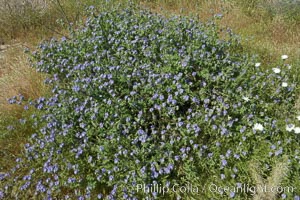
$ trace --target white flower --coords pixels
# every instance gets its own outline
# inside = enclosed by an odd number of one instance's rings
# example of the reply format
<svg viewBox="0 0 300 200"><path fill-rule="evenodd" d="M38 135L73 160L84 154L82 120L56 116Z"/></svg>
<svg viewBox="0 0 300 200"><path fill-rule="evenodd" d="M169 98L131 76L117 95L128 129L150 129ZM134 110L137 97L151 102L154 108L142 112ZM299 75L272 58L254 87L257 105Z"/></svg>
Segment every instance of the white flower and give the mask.
<svg viewBox="0 0 300 200"><path fill-rule="evenodd" d="M242 99L247 102L250 100L248 97L243 96Z"/></svg>
<svg viewBox="0 0 300 200"><path fill-rule="evenodd" d="M255 67L257 67L261 66L261 63L255 63Z"/></svg>
<svg viewBox="0 0 300 200"><path fill-rule="evenodd" d="M271 69L275 72L273 73L280 73L282 71L278 68L273 68Z"/></svg>
<svg viewBox="0 0 300 200"><path fill-rule="evenodd" d="M286 55L282 55L281 58L283 60L285 60L289 57Z"/></svg>
<svg viewBox="0 0 300 200"><path fill-rule="evenodd" d="M286 65L289 70L293 67L292 66L288 64Z"/></svg>
<svg viewBox="0 0 300 200"><path fill-rule="evenodd" d="M288 132L292 132L290 131L294 130L295 126L294 124L288 124L290 125L286 125L286 129Z"/></svg>
<svg viewBox="0 0 300 200"><path fill-rule="evenodd" d="M295 127L294 130L295 133L298 134L300 133L300 127Z"/></svg>
<svg viewBox="0 0 300 200"><path fill-rule="evenodd" d="M253 130L254 129L255 130L263 131L264 127L261 125L263 124L258 123L254 124Z"/></svg>
<svg viewBox="0 0 300 200"><path fill-rule="evenodd" d="M282 82L282 87L287 87L288 85L288 83L284 82Z"/></svg>
<svg viewBox="0 0 300 200"><path fill-rule="evenodd" d="M300 121L300 116L299 114L296 118Z"/></svg>

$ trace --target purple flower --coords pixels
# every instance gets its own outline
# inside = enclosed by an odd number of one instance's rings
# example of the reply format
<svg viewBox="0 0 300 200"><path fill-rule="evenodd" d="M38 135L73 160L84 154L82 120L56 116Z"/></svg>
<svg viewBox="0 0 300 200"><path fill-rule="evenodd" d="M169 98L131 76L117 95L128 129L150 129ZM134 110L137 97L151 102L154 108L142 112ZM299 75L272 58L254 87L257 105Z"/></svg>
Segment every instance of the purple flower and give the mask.
<svg viewBox="0 0 300 200"><path fill-rule="evenodd" d="M22 191L27 189L31 183L29 182L31 181L27 181L25 184L20 187L20 191L21 189Z"/></svg>
<svg viewBox="0 0 300 200"><path fill-rule="evenodd" d="M173 164L169 164L165 169L164 167L164 170L166 174L170 174L172 169L173 169L174 165Z"/></svg>
<svg viewBox="0 0 300 200"><path fill-rule="evenodd" d="M225 175L223 174L221 174L221 178L222 180L225 179Z"/></svg>
<svg viewBox="0 0 300 200"><path fill-rule="evenodd" d="M180 127L184 125L184 122L180 121L179 123L178 121L178 126Z"/></svg>
<svg viewBox="0 0 300 200"><path fill-rule="evenodd" d="M246 126L242 126L244 127L240 128L240 133L242 133L246 130Z"/></svg>
<svg viewBox="0 0 300 200"><path fill-rule="evenodd" d="M240 155L238 154L234 154L234 158L239 159L240 157Z"/></svg>
<svg viewBox="0 0 300 200"><path fill-rule="evenodd" d="M277 156L281 154L282 154L283 150L281 147L279 150L275 151L275 156Z"/></svg>
<svg viewBox="0 0 300 200"><path fill-rule="evenodd" d="M222 159L221 163L222 161L222 166L226 166L227 165L227 161L225 159Z"/></svg>
<svg viewBox="0 0 300 200"><path fill-rule="evenodd" d="M68 179L68 183L75 183L76 179L71 177L69 178Z"/></svg>
<svg viewBox="0 0 300 200"><path fill-rule="evenodd" d="M81 88L77 85L74 85L72 88L72 89L74 92L78 92L80 89Z"/></svg>

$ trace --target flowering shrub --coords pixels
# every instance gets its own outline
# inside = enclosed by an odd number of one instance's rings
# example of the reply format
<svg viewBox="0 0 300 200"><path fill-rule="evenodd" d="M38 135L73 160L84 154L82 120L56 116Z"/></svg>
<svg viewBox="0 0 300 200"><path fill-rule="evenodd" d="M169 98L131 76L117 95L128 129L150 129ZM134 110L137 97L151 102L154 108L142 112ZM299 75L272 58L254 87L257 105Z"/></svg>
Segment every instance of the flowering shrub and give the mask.
<svg viewBox="0 0 300 200"><path fill-rule="evenodd" d="M287 132L286 125L296 123L296 111L293 111L295 92L295 80L284 63L272 70L262 70L261 64L246 55L233 51L241 45L230 31L226 40L218 38L218 29L213 23L203 24L195 19L180 17L167 18L146 12L129 9L128 10L107 12L96 16L93 12L81 30L75 31L70 39L54 40L40 45L40 50L33 54L37 70L48 73L49 77L45 82L52 87L52 96L38 98L33 105L45 114L39 117L33 116L40 130L32 135L30 143L26 145L26 156L23 160L19 159L16 168L0 177L3 183L2 194L7 196L47 198L63 196L59 199L144 199L229 198L246 199L251 193L237 193L224 191L214 192L203 187L212 183L221 186L239 186L243 183L251 184L253 180L249 176L248 161L259 160L262 164L262 171L268 174L273 163L288 154L291 170L284 184L300 185L299 178L299 137L291 126ZM21 176L13 177L14 172L23 168L30 169ZM152 188L156 186L170 188L171 192L165 193ZM185 192L179 189L182 186L193 187L193 192ZM291 198L298 194L295 192L284 195Z"/></svg>

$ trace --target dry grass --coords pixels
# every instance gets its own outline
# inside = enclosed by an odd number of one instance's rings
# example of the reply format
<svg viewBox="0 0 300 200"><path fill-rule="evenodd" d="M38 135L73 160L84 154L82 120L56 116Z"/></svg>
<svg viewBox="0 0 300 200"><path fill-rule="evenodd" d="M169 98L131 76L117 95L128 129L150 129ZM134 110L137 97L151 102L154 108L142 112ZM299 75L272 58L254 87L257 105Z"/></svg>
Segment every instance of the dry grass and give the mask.
<svg viewBox="0 0 300 200"><path fill-rule="evenodd" d="M18 0L0 0L0 40L2 40L9 44L13 41L24 42L37 45L36 44L45 39L53 36L58 35L62 36L66 33L65 28L61 23L58 23L59 18L60 20L66 23L75 23L84 12L84 7L80 0L75 0L26 0L22 1Z"/></svg>
<svg viewBox="0 0 300 200"><path fill-rule="evenodd" d="M256 189L256 193L253 197L253 200L276 200L278 194L275 192L271 192L271 188L276 188L280 187L283 180L286 176L289 170L288 165L288 157L284 156L282 160L277 162L273 167L273 169L269 177L266 179L263 178L260 172L260 166L258 162L254 162L250 163L250 167L249 167L252 179L253 179L256 185L257 191ZM267 188L267 190L262 190L258 188Z"/></svg>
<svg viewBox="0 0 300 200"><path fill-rule="evenodd" d="M23 144L27 142L27 139L32 130L30 126L23 126L19 125L18 120L31 113L31 111L26 111L23 109L23 105L9 104L7 102L7 98L21 94L28 100L30 99L34 99L40 96L44 96L47 92L47 88L43 83L44 76L41 74L30 68L29 63L26 56L23 52L21 47L17 46L10 48L5 52L1 52L0 65L1 72L0 79L0 159L0 171L4 169L8 170L9 168L13 167L15 159L19 156L23 149ZM17 127L13 132L8 132L6 127L10 125Z"/></svg>
<svg viewBox="0 0 300 200"><path fill-rule="evenodd" d="M47 19L49 24L52 24L54 19L50 19L46 11L48 4L47 0L27 0L23 1L15 0L0 0L0 27L1 31L0 36L6 43L10 42L13 39L28 37L28 33L34 32L46 33L44 29L40 24Z"/></svg>
<svg viewBox="0 0 300 200"><path fill-rule="evenodd" d="M3 106L6 107L6 98L21 94L27 99L32 99L36 98L45 93L46 89L45 85L43 83L43 79L45 78L41 73L37 73L34 69L30 68L30 64L27 58L27 56L23 51L22 46L16 46L8 49L4 54L2 59L0 59L1 72L0 77L0 105L3 111Z"/></svg>

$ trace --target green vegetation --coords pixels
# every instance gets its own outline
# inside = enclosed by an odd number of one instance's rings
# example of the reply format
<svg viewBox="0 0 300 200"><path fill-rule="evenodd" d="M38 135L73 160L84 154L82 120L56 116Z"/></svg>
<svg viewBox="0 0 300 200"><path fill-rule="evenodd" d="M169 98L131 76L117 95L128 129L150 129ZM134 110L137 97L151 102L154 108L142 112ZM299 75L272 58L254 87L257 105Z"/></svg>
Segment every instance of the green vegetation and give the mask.
<svg viewBox="0 0 300 200"><path fill-rule="evenodd" d="M3 5L0 9L0 39L7 44L20 43L34 51L35 45L46 38L33 55L31 63L35 69L31 68L26 56L15 46L0 54L0 133L0 200L4 193L7 199L41 198L48 196L60 198L96 198L101 196L109 198L152 197L173 199L181 195L183 199L274 199L278 198L299 199L299 190L259 193L225 191L221 194L207 189L213 183L221 187L236 187L242 184L300 188L299 173L299 98L298 86L299 78L299 17L300 5L295 1L268 1L252 0L210 1L157 0L134 1L137 6L153 12L140 12L124 1L88 0L84 4L77 0L27 1L22 5L17 1L0 0ZM165 194L137 191L138 184L157 184L168 187L191 184L200 190L196 194L177 192ZM93 5L89 12L84 9ZM189 16L192 20L177 15ZM49 39L53 36L61 39ZM129 6L129 10L121 11ZM232 32L240 34L240 38ZM5 24L8 19L11 23Z"/></svg>

